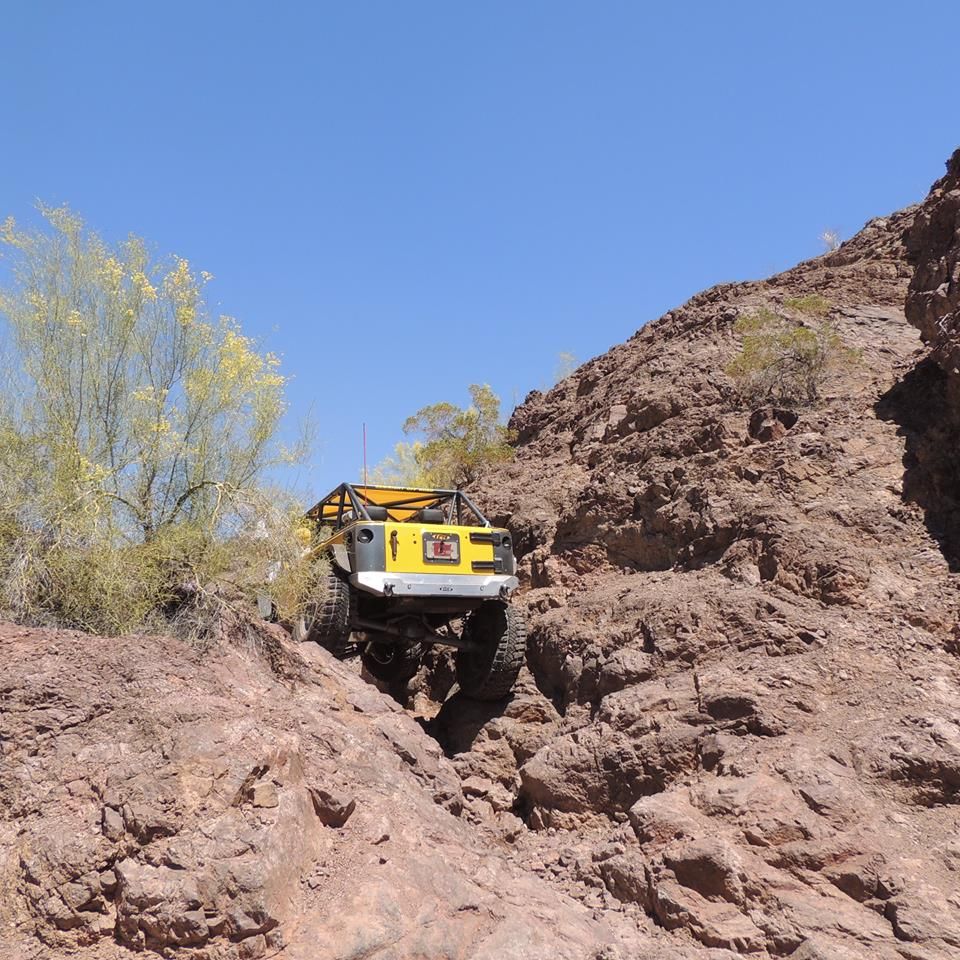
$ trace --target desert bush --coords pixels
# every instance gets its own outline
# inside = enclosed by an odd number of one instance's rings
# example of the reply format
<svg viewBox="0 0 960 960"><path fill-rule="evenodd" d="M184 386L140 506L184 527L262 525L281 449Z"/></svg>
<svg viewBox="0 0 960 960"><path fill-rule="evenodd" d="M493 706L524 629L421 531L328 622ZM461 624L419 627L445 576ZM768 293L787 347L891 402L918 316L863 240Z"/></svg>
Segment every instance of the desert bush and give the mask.
<svg viewBox="0 0 960 960"><path fill-rule="evenodd" d="M21 621L63 624L113 635L144 627L200 596L214 582L233 577L240 592L252 590L253 567L262 553L299 556L293 508L262 492L262 482L271 467L297 459L306 446L286 450L276 442L287 384L276 356L263 351L230 317L209 317L203 292L210 275L195 273L183 258L155 259L143 241L134 237L111 247L68 210L42 208L45 226L31 231L6 220L0 234L10 264L8 281L0 294L0 607Z"/></svg>
<svg viewBox="0 0 960 960"><path fill-rule="evenodd" d="M831 301L819 294L810 294L800 297L784 299L784 306L810 316L822 317L828 315L832 307Z"/></svg>
<svg viewBox="0 0 960 960"><path fill-rule="evenodd" d="M576 370L579 365L576 357L573 353L566 351L561 351L557 356L557 362L553 372L553 386L570 376Z"/></svg>
<svg viewBox="0 0 960 960"><path fill-rule="evenodd" d="M278 620L289 623L302 614L307 603L321 585L328 568L327 560L312 556L311 549L329 532L304 521L302 506L281 491L259 492L246 497L244 510L234 512L234 528L223 532L207 547L203 574L192 572L182 583L174 600L171 622L174 631L200 648L206 648L227 634L256 644L258 638L250 632L250 611L261 596L269 597Z"/></svg>
<svg viewBox="0 0 960 960"><path fill-rule="evenodd" d="M787 404L812 403L818 399L822 385L833 370L855 361L858 355L844 344L835 327L824 319L814 326L793 322L763 307L755 313L743 315L736 322L735 331L742 336L742 348L726 369L727 374L736 381L743 396L754 402L774 401Z"/></svg>
<svg viewBox="0 0 960 960"><path fill-rule="evenodd" d="M430 486L431 480L418 458L421 453L423 445L419 440L410 443L400 442L395 445L393 453L374 466L370 472L370 483L407 487Z"/></svg>
<svg viewBox="0 0 960 960"><path fill-rule="evenodd" d="M838 231L831 229L825 229L820 235L820 240L826 252L828 253L836 251L840 246L842 242Z"/></svg>
<svg viewBox="0 0 960 960"><path fill-rule="evenodd" d="M219 629L218 622L226 613L240 619L242 610L251 611L260 592L268 591L283 619L291 619L299 611L316 574L315 565L307 560L311 531L303 527L301 506L277 491L223 491L223 516L205 524L186 520L166 525L148 539L135 542L114 536L106 529L84 524L7 525L0 535L0 607L7 616L24 623L67 626L105 635L119 635L141 630L172 630L204 647Z"/></svg>
<svg viewBox="0 0 960 960"><path fill-rule="evenodd" d="M469 388L472 403L464 409L446 401L426 406L407 419L403 428L406 434L420 434L422 439L396 445L394 456L377 465L373 474L380 482L411 486L423 485L441 488L454 488L470 484L495 465L509 461L514 455L510 430L500 422L500 402L489 386L473 384Z"/></svg>

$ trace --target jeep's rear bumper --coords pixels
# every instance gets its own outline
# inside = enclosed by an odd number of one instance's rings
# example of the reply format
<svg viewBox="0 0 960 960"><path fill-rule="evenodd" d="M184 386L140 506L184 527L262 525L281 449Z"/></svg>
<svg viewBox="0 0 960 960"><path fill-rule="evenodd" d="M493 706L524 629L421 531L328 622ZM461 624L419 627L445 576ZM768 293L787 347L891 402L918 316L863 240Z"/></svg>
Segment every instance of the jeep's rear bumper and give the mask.
<svg viewBox="0 0 960 960"><path fill-rule="evenodd" d="M505 599L518 587L518 577L503 574L483 575L456 575L408 573L363 572L350 575L350 583L358 589L377 596L394 597L423 597L485 599L499 597Z"/></svg>

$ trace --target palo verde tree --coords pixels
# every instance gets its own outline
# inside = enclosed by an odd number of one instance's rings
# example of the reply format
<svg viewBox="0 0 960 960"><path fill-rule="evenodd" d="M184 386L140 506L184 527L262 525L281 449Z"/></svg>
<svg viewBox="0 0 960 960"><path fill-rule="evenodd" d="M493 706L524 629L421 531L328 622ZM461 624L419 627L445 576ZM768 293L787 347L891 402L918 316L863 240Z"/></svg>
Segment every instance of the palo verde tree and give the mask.
<svg viewBox="0 0 960 960"><path fill-rule="evenodd" d="M469 388L471 403L465 409L448 402L441 402L423 407L406 420L403 426L404 433L418 437L411 443L399 443L393 456L379 465L374 474L379 481L409 485L423 485L452 488L465 486L475 481L489 468L512 459L511 432L500 421L500 401L488 385L473 384Z"/></svg>
<svg viewBox="0 0 960 960"><path fill-rule="evenodd" d="M10 218L0 228L7 280L0 293L4 369L0 394L0 530L8 585L30 542L42 545L38 592L49 591L60 562L84 567L84 550L102 549L121 567L133 548L153 548L151 570L174 552L193 564L199 544L209 545L234 520L244 495L256 489L269 467L297 453L277 446L276 435L286 404L278 357L262 351L231 317L210 317L203 294L209 274L197 274L183 258L156 259L139 237L109 245L66 208L41 208L45 223L41 229L22 229ZM158 598L145 595L141 604L145 609ZM118 629L119 622L93 626Z"/></svg>
<svg viewBox="0 0 960 960"><path fill-rule="evenodd" d="M812 404L819 398L822 387L832 373L859 360L858 352L846 346L835 326L826 318L831 308L829 301L818 295L784 300L784 306L805 316L802 322L783 316L766 308L739 317L733 328L741 337L741 348L726 368L726 373L735 381L742 396L751 402L775 402L793 404Z"/></svg>

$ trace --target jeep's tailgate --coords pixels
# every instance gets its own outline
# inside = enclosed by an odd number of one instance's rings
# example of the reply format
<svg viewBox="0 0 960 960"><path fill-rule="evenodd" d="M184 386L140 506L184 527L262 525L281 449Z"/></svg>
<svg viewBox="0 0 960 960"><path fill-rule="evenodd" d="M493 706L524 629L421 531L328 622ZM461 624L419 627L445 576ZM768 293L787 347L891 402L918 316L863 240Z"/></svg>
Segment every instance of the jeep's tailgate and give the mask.
<svg viewBox="0 0 960 960"><path fill-rule="evenodd" d="M490 530L483 528L441 526L406 523L386 523L386 572L457 574L494 573L495 569L494 540Z"/></svg>

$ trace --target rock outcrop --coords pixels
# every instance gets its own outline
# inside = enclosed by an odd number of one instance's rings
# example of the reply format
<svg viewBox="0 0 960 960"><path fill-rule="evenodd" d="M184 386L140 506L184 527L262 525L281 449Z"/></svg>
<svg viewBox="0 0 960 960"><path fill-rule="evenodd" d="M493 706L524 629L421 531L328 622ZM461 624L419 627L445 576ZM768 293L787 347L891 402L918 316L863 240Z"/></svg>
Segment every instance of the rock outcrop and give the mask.
<svg viewBox="0 0 960 960"><path fill-rule="evenodd" d="M521 440L507 482L487 483L480 496L517 533L531 624L530 664L538 687L558 712L544 746L528 759L518 755L514 793L531 829L518 843L549 852L564 837L567 865L558 873L570 887L599 875L606 892L702 947L760 956L947 958L960 952L960 900L955 893L960 835L960 698L958 694L958 582L950 567L955 560L956 443L949 445L947 373L931 361L902 309L916 262L910 311L932 330L951 331L941 308L956 296L955 180L946 178L925 205L876 220L838 250L767 281L725 285L702 293L544 393L533 393L512 417ZM809 304L821 309L859 359L833 374L818 405L790 408L746 406L723 371L738 349L735 319L767 307L806 323ZM948 368L953 343L946 334L930 344Z"/></svg>
<svg viewBox="0 0 960 960"><path fill-rule="evenodd" d="M906 318L918 328L924 341L931 345L934 357L949 375L960 376L960 149L947 162L947 174L934 184L930 194L918 213L907 237L908 258L915 268L906 300Z"/></svg>
<svg viewBox="0 0 960 960"><path fill-rule="evenodd" d="M317 647L293 649L279 633L265 633L275 667L256 651L224 648L202 655L173 639L150 637L110 640L69 632L0 626L5 671L0 684L0 956L14 960L65 955L114 958L142 951L198 958L530 957L594 958L614 949L625 933L522 868L500 830L485 830L464 818L464 790L453 766L410 715Z"/></svg>
<svg viewBox="0 0 960 960"><path fill-rule="evenodd" d="M955 569L960 569L960 149L948 161L946 175L934 185L927 200L922 204L906 238L908 260L915 268L906 299L906 318L919 329L923 340L929 345L929 356L903 379L892 399L891 409L900 420L907 440L905 487L910 497L925 508L930 532L940 543Z"/></svg>

